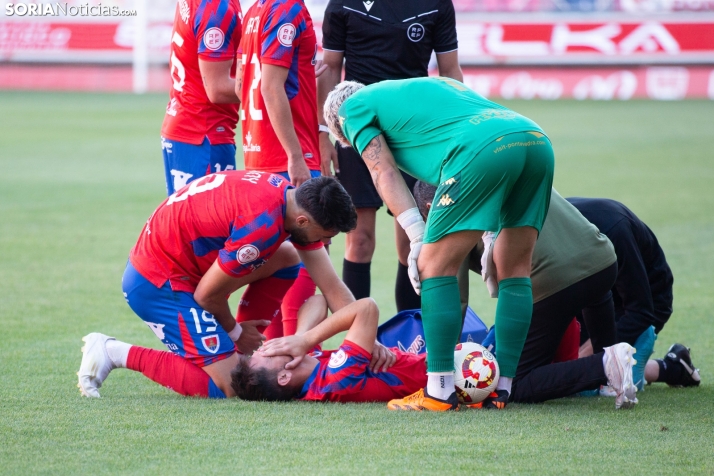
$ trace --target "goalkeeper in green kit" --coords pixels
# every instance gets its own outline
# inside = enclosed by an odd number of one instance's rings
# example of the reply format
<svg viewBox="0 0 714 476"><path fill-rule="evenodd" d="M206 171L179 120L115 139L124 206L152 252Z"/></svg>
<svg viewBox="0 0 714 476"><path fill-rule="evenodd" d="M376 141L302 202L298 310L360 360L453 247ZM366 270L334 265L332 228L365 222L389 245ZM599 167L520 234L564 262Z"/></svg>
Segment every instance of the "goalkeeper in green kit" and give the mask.
<svg viewBox="0 0 714 476"><path fill-rule="evenodd" d="M371 173L376 188L411 240L409 275L416 292L422 295L422 313L427 352L428 380L427 387L405 398L388 402L389 409L444 411L459 409L454 386L453 350L459 337L462 323L458 284L455 276L461 263L486 230L498 233L493 253L499 291L496 315L496 344L501 375L497 390L482 403L483 408L505 408L530 323L533 303L530 278L532 252L548 210L554 169L554 157L550 141L535 122L484 98L457 81L447 78L419 78L377 83L369 86L347 81L338 85L327 98L324 115L331 131L340 143L353 146L361 155ZM438 187L426 225L398 169Z"/></svg>

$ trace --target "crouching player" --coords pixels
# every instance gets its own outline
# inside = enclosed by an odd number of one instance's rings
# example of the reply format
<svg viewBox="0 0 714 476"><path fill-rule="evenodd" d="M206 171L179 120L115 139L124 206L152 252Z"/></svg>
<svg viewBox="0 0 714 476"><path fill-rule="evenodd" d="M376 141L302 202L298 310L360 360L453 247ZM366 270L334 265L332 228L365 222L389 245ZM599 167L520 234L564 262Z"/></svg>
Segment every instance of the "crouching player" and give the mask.
<svg viewBox="0 0 714 476"><path fill-rule="evenodd" d="M300 332L296 335L268 341L250 357L240 356L236 367L232 373L232 387L236 395L241 399L275 401L297 399L315 401L354 402L387 402L390 410L441 410L450 403L422 398L426 381L426 354L417 355L395 349L396 361L390 368L378 372L369 362L378 327L379 311L374 301L368 298L354 302L327 318L327 304L321 296L314 296L302 307L298 325ZM631 385L632 362L626 351L630 346L625 343L607 347L600 361L591 360L590 376L601 373L604 377L593 380L592 385L599 385L609 381L614 388L623 391L623 386ZM305 354L316 344L345 330L347 334L339 349L317 357ZM542 388L542 393L557 398L562 389L559 381L546 377L538 386ZM321 322L308 330L315 322ZM560 367L564 373L568 368Z"/></svg>
<svg viewBox="0 0 714 476"><path fill-rule="evenodd" d="M162 352L128 345L98 333L86 335L78 386L82 394L89 397L99 397L98 389L112 368L125 367L144 373L149 378L182 394L209 397L231 396L230 371L238 362L238 351L251 354L265 339L261 331L277 313L283 296L296 277L302 259L334 311L355 300L336 274L321 241L341 232L348 232L356 226L356 212L349 196L336 180L324 177L306 181L297 189L281 176L259 172L232 171L209 175L195 181L168 197L151 215L130 255L122 281L124 295L129 305L171 352ZM247 284L243 300L263 305L240 306L237 325L229 307L228 295Z"/></svg>

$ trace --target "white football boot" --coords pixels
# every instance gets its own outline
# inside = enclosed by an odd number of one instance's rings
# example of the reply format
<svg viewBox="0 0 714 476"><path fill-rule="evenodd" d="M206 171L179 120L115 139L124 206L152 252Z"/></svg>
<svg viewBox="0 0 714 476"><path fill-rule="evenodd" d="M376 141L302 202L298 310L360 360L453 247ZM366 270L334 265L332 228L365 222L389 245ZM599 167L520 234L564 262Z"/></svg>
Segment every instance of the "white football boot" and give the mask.
<svg viewBox="0 0 714 476"><path fill-rule="evenodd" d="M626 343L620 343L615 345L605 348L604 368L608 381L609 386L616 392L615 405L616 409L623 408L632 408L637 402L636 394L637 388L634 384L633 380L632 367L636 362L634 358L635 349L630 345Z"/></svg>
<svg viewBox="0 0 714 476"><path fill-rule="evenodd" d="M82 396L97 398L101 397L98 390L108 375L113 369L117 368L109 357L106 348L106 341L115 339L100 333L90 333L81 339L86 343L82 348L83 356L80 368L77 373L78 377L78 387Z"/></svg>

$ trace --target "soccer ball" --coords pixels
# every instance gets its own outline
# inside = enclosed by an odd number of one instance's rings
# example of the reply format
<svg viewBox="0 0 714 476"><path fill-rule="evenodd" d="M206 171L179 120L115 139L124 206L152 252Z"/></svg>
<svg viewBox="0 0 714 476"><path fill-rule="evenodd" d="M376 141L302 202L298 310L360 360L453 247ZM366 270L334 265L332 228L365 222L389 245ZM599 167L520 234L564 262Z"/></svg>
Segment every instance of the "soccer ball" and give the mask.
<svg viewBox="0 0 714 476"><path fill-rule="evenodd" d="M454 357L456 393L461 403L477 403L483 401L489 394L495 390L499 376L499 367L494 355L481 345L473 342L459 343L455 349Z"/></svg>

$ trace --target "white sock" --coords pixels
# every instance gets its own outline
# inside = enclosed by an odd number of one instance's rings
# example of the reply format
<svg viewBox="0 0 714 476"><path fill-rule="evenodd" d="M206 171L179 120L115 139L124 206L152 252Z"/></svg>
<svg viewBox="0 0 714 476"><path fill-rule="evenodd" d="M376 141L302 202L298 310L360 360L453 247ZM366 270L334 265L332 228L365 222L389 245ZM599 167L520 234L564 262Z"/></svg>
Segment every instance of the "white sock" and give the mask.
<svg viewBox="0 0 714 476"><path fill-rule="evenodd" d="M114 365L118 368L126 368L129 350L133 345L126 343L113 339L106 341L106 347L107 353L110 359Z"/></svg>
<svg viewBox="0 0 714 476"><path fill-rule="evenodd" d="M454 376L454 372L428 372L427 391L429 396L443 400L447 400L451 394L455 392Z"/></svg>
<svg viewBox="0 0 714 476"><path fill-rule="evenodd" d="M497 390L506 390L510 396L512 385L512 378L506 377L501 376L498 381L497 386Z"/></svg>

